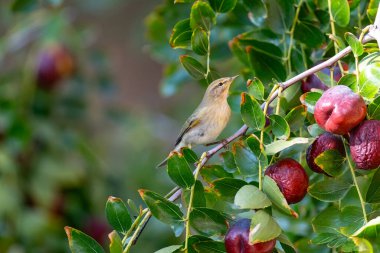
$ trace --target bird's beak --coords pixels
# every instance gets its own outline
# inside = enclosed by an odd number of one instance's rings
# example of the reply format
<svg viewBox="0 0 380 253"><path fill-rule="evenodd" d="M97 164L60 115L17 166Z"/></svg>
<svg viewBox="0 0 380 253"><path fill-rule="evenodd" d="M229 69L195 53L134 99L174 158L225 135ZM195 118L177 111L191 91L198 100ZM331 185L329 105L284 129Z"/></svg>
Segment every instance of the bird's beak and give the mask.
<svg viewBox="0 0 380 253"><path fill-rule="evenodd" d="M231 82L232 81L238 77L240 75L235 75L237 76L230 77Z"/></svg>

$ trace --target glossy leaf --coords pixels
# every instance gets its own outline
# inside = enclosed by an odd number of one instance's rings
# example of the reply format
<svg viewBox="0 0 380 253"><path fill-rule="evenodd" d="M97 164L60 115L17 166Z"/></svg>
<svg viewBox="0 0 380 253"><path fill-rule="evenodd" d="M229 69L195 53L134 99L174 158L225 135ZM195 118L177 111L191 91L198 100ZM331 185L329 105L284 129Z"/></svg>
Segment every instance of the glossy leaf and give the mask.
<svg viewBox="0 0 380 253"><path fill-rule="evenodd" d="M307 144L309 143L309 139L308 138L300 137L294 137L296 138L291 138L288 140L281 140L275 141L265 146L265 151L267 155L273 155L287 148L291 147L295 145L302 144Z"/></svg>
<svg viewBox="0 0 380 253"><path fill-rule="evenodd" d="M174 48L188 48L190 45L191 40L192 36L192 30L190 26L190 19L185 19L176 23L174 27L171 35L169 40L169 44Z"/></svg>
<svg viewBox="0 0 380 253"><path fill-rule="evenodd" d="M297 22L297 23L294 34L294 38L307 46L312 48L320 46L325 40L324 34L321 32L320 27L315 26L310 22L303 20L304 21Z"/></svg>
<svg viewBox="0 0 380 253"><path fill-rule="evenodd" d="M367 111L369 119L371 119L380 120L380 97L376 97L368 106L368 107Z"/></svg>
<svg viewBox="0 0 380 253"><path fill-rule="evenodd" d="M233 154L231 151L226 151L224 152L223 152L219 155L221 156L223 160L223 164L224 168L228 173L232 173L236 171L236 165Z"/></svg>
<svg viewBox="0 0 380 253"><path fill-rule="evenodd" d="M294 245L286 235L284 232L283 232L277 239L280 243L285 252L286 253L296 253L296 249Z"/></svg>
<svg viewBox="0 0 380 253"><path fill-rule="evenodd" d="M333 19L338 26L344 27L348 25L350 20L350 8L347 0L333 0L335 1L331 1L331 11Z"/></svg>
<svg viewBox="0 0 380 253"><path fill-rule="evenodd" d="M103 248L92 238L84 233L76 229L66 226L65 229L66 234L68 238L70 249L72 253L103 253L105 252Z"/></svg>
<svg viewBox="0 0 380 253"><path fill-rule="evenodd" d="M244 142L240 141L239 142L235 142L232 147L232 151L234 155L235 159L235 162L240 173L245 176L253 176L257 175L258 171L258 160L257 156L255 156L251 150L245 146Z"/></svg>
<svg viewBox="0 0 380 253"><path fill-rule="evenodd" d="M262 168L263 168L267 167L268 163L268 159L264 150L261 150L261 146L260 141L256 136L252 134L246 140L247 145L255 156L258 157L259 162ZM264 141L265 143L265 140Z"/></svg>
<svg viewBox="0 0 380 253"><path fill-rule="evenodd" d="M163 222L170 225L177 225L183 223L183 215L179 207L173 203L164 198L158 194L148 190L139 190L139 193L144 202L146 203L152 213L154 217Z"/></svg>
<svg viewBox="0 0 380 253"><path fill-rule="evenodd" d="M269 116L271 127L271 129L273 133L277 138L281 140L285 140L289 138L290 134L290 128L287 122L284 118L279 115L276 115L274 114Z"/></svg>
<svg viewBox="0 0 380 253"><path fill-rule="evenodd" d="M372 238L378 238L378 237L380 233L380 218L379 216L369 221L354 233L353 236L357 237Z"/></svg>
<svg viewBox="0 0 380 253"><path fill-rule="evenodd" d="M298 215L295 211L291 209L286 200L284 196L280 190L278 186L274 180L268 176L264 176L263 183L263 190L271 201L273 205L277 207L277 209L278 209L286 214L291 215L297 218L299 216Z"/></svg>
<svg viewBox="0 0 380 253"><path fill-rule="evenodd" d="M271 202L266 195L266 194L259 190L256 186L250 185L246 185L242 187L241 187L235 196L234 203L237 206L241 209L262 209L267 207L271 205Z"/></svg>
<svg viewBox="0 0 380 253"><path fill-rule="evenodd" d="M110 248L110 253L122 253L123 251L123 247L121 239L118 233L115 230L108 235L110 241L109 250Z"/></svg>
<svg viewBox="0 0 380 253"><path fill-rule="evenodd" d="M198 180L197 180L194 186L193 206L194 207L205 207L206 205L206 198L205 196L203 184ZM185 199L186 205L188 205L190 197L190 189L187 189L186 191L185 189L182 195L182 198Z"/></svg>
<svg viewBox="0 0 380 253"><path fill-rule="evenodd" d="M199 159L196 153L192 150L186 147L182 148L181 147L181 152L188 163L191 164L196 163Z"/></svg>
<svg viewBox="0 0 380 253"><path fill-rule="evenodd" d="M373 176L370 184L366 194L366 202L371 203L380 203L380 170L378 169Z"/></svg>
<svg viewBox="0 0 380 253"><path fill-rule="evenodd" d="M193 248L197 251L195 252L220 253L224 253L226 252L224 243L223 242L215 241L211 241L207 242L200 242L193 244Z"/></svg>
<svg viewBox="0 0 380 253"><path fill-rule="evenodd" d="M263 83L257 78L256 77L252 80L248 80L247 84L248 94L254 97L255 99L260 100L264 100L264 96L265 90Z"/></svg>
<svg viewBox="0 0 380 253"><path fill-rule="evenodd" d="M289 124L292 133L293 132L299 130L302 126L303 128L304 121L306 117L307 111L305 106L301 105L294 108L286 115L285 119Z"/></svg>
<svg viewBox="0 0 380 253"><path fill-rule="evenodd" d="M232 174L228 172L220 165L206 165L201 168L200 173L204 181L210 183L215 180L223 178L231 178L232 176Z"/></svg>
<svg viewBox="0 0 380 253"><path fill-rule="evenodd" d="M345 161L345 159L341 154L340 152L334 149L328 149L323 152L316 157L314 161L316 165L317 165L330 176L339 176L343 173L344 169L343 165Z"/></svg>
<svg viewBox="0 0 380 253"><path fill-rule="evenodd" d="M198 232L203 235L208 236L217 235L221 235L226 233L228 224L225 216L224 216L219 212L215 210L207 208L194 208L190 214L190 225Z"/></svg>
<svg viewBox="0 0 380 253"><path fill-rule="evenodd" d="M212 182L213 188L221 197L225 198L229 198L233 199L238 191L244 186L248 183L240 179L232 178L222 178Z"/></svg>
<svg viewBox="0 0 380 253"><path fill-rule="evenodd" d="M357 57L361 56L364 52L363 46L356 36L351 33L347 32L345 34L345 38L352 50L353 54Z"/></svg>
<svg viewBox="0 0 380 253"><path fill-rule="evenodd" d="M243 0L243 2L246 7L249 11L248 17L253 24L257 26L261 26L264 22L267 17L267 9L263 1L261 0Z"/></svg>
<svg viewBox="0 0 380 253"><path fill-rule="evenodd" d="M175 252L183 246L181 245L174 245L166 247L154 252L155 253L171 253Z"/></svg>
<svg viewBox="0 0 380 253"><path fill-rule="evenodd" d="M109 223L116 231L124 233L128 231L130 228L132 224L132 220L129 212L126 206L123 201L119 198L114 197L110 196L107 201L106 206L106 216Z"/></svg>
<svg viewBox="0 0 380 253"><path fill-rule="evenodd" d="M211 25L215 23L216 19L216 16L213 10L207 2L201 1L196 1L193 5L191 9L190 18L190 25L192 29L199 27L207 31L209 31L211 27Z"/></svg>
<svg viewBox="0 0 380 253"><path fill-rule="evenodd" d="M247 125L251 128L255 130L261 130L265 125L265 117L258 102L248 94L246 93L242 93L241 112L242 118L245 124Z"/></svg>
<svg viewBox="0 0 380 253"><path fill-rule="evenodd" d="M179 186L183 188L190 188L195 182L195 180L191 170L185 158L182 154L175 152L170 155L170 156L167 162L167 168L168 174L173 181Z"/></svg>
<svg viewBox="0 0 380 253"><path fill-rule="evenodd" d="M194 30L191 37L191 45L194 52L200 55L204 55L207 54L209 45L209 41L207 32L201 28L199 27L198 27L194 29Z"/></svg>
<svg viewBox="0 0 380 253"><path fill-rule="evenodd" d="M269 214L262 210L258 210L252 217L251 222L251 224L249 236L249 242L252 244L268 241L277 238L281 233L281 229L279 225L277 223Z"/></svg>
<svg viewBox="0 0 380 253"><path fill-rule="evenodd" d="M315 105L320 97L322 96L322 94L318 92L307 92L305 95L305 104L307 108L308 112L313 113L314 113L314 109Z"/></svg>
<svg viewBox="0 0 380 253"><path fill-rule="evenodd" d="M309 133L312 137L316 137L324 133L325 132L321 127L320 128L318 124L312 124L307 127L307 129Z"/></svg>
<svg viewBox="0 0 380 253"><path fill-rule="evenodd" d="M190 56L186 55L182 55L180 58L180 61L182 65L185 69L190 75L191 76L197 80L200 80L205 78L206 70L206 68L198 61L194 58Z"/></svg>
<svg viewBox="0 0 380 253"><path fill-rule="evenodd" d="M211 6L214 10L215 11L221 13L229 12L229 11L233 10L237 2L237 0L209 0Z"/></svg>
<svg viewBox="0 0 380 253"><path fill-rule="evenodd" d="M279 34L282 34L290 30L290 28L294 19L295 11L293 4L293 1L292 1L269 0L265 2L268 3L268 17L271 17L266 20L268 25L271 29Z"/></svg>
<svg viewBox="0 0 380 253"><path fill-rule="evenodd" d="M332 202L340 200L344 197L352 186L352 184L348 183L342 179L336 178L338 179L328 179L326 178L325 180L317 182L308 187L308 191L311 196L322 201L328 202Z"/></svg>

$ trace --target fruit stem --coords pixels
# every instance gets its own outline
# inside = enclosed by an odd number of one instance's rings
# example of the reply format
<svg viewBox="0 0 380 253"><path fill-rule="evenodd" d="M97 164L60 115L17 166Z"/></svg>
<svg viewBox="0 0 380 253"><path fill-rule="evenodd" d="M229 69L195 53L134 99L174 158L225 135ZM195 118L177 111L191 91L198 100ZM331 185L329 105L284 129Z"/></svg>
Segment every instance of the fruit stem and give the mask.
<svg viewBox="0 0 380 253"><path fill-rule="evenodd" d="M304 0L300 0L297 6L295 16L293 20L292 26L290 32L289 30L290 37L289 42L289 46L286 58L288 65L288 70L290 74L291 70L291 56L293 40L295 28L297 23L299 14L302 4Z"/></svg>
<svg viewBox="0 0 380 253"><path fill-rule="evenodd" d="M334 37L336 37L335 22L332 13L332 4L331 0L328 0L328 4L329 14L330 20L331 32ZM338 54L339 51L337 43L334 40L333 42L334 46L335 54ZM341 72L343 75L344 71L342 64L340 60L338 60L338 64Z"/></svg>
<svg viewBox="0 0 380 253"><path fill-rule="evenodd" d="M205 78L207 81L207 78L210 72L210 52L211 54L210 50L211 52L210 45L210 36L211 32L209 31L207 31L208 41L207 57Z"/></svg>
<svg viewBox="0 0 380 253"><path fill-rule="evenodd" d="M138 216L132 225L130 229L124 236L122 240L122 245L124 245L126 241L130 234L136 226L138 226L137 227L131 238L126 247L123 251L123 253L125 253L129 252L135 240L138 236L143 228L146 221L150 218L151 214L148 208L146 208L140 213L142 214ZM141 221L141 217L145 214L144 218Z"/></svg>
<svg viewBox="0 0 380 253"><path fill-rule="evenodd" d="M204 160L205 157L207 157L207 152L204 152L201 157L196 168L194 173L195 183L191 186L189 202L186 215L185 222L185 230L186 228L185 237L185 246L183 251L186 252L188 252L188 239L190 235L190 214L192 210L193 201L194 195L195 186L201 167L202 169L203 163L200 161Z"/></svg>
<svg viewBox="0 0 380 253"><path fill-rule="evenodd" d="M278 89L278 100L277 102L275 114L278 115L279 115L280 111L280 107L281 97L282 88L281 85Z"/></svg>
<svg viewBox="0 0 380 253"><path fill-rule="evenodd" d="M359 65L359 59L357 55L354 55L355 61L356 77L356 84L357 90L359 93L359 78L360 74Z"/></svg>
<svg viewBox="0 0 380 253"><path fill-rule="evenodd" d="M268 107L269 106L270 102L270 100L275 92L280 86L281 85L276 84L272 89L265 102L264 105L263 112L266 120ZM260 147L262 151L264 148L263 140L264 138L264 127L260 132Z"/></svg>
<svg viewBox="0 0 380 253"><path fill-rule="evenodd" d="M334 68L330 68L330 79L331 87L335 86L334 85Z"/></svg>
<svg viewBox="0 0 380 253"><path fill-rule="evenodd" d="M353 181L357 191L361 205L362 210L364 219L366 224L368 222L367 218L367 214L365 208L365 203L357 181L354 169L354 167L351 161L348 151L347 145L343 136L341 137L344 144L345 151L348 163L352 176Z"/></svg>

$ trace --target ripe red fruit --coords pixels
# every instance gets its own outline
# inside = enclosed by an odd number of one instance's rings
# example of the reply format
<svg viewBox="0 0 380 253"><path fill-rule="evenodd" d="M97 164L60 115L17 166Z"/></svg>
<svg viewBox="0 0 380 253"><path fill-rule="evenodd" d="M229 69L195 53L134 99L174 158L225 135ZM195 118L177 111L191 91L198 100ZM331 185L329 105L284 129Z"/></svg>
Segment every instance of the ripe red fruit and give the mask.
<svg viewBox="0 0 380 253"><path fill-rule="evenodd" d="M276 243L276 239L265 242L253 244L253 245L249 244L249 232L251 220L245 218L239 220L233 225L229 229L225 237L225 246L227 253L269 253L273 252Z"/></svg>
<svg viewBox="0 0 380 253"><path fill-rule="evenodd" d="M51 89L55 87L59 82L67 76L73 73L74 68L74 64L73 59L69 51L63 46L59 44L52 44L41 50L37 58L36 77L37 84L40 88L45 89Z"/></svg>
<svg viewBox="0 0 380 253"><path fill-rule="evenodd" d="M322 153L327 150L331 150L333 149L339 151L342 156L345 156L345 152L342 140L339 137L327 132L318 136L315 140L308 148L306 154L306 160L309 167L309 168L315 172L320 173L324 173L327 175L315 162L315 159Z"/></svg>
<svg viewBox="0 0 380 253"><path fill-rule="evenodd" d="M356 164L359 169L363 169L368 170L374 169L380 166L380 121L376 120L369 120L365 121L350 132L350 147L351 155L353 160Z"/></svg>
<svg viewBox="0 0 380 253"><path fill-rule="evenodd" d="M324 92L320 99L317 102L315 106L314 115L315 119L319 126L329 132L342 135L346 134L353 128L359 124L366 116L366 105L362 97L354 92L346 86L340 85L331 88Z"/></svg>
<svg viewBox="0 0 380 253"><path fill-rule="evenodd" d="M309 76L304 80L302 80L301 89L303 93L309 92L313 89L316 89L327 90L329 87L325 84L314 74L313 74ZM338 65L337 64L334 68L333 76L335 81L338 82L342 76L342 74ZM330 76L330 70L329 68L325 68L321 70L322 73L327 75ZM346 63L342 63L343 67L344 70L348 70L348 66Z"/></svg>
<svg viewBox="0 0 380 253"><path fill-rule="evenodd" d="M308 177L303 167L296 161L290 158L286 158L275 163L270 166L266 169L265 174L270 177L275 181L289 204L297 203L303 199L307 192L308 184Z"/></svg>

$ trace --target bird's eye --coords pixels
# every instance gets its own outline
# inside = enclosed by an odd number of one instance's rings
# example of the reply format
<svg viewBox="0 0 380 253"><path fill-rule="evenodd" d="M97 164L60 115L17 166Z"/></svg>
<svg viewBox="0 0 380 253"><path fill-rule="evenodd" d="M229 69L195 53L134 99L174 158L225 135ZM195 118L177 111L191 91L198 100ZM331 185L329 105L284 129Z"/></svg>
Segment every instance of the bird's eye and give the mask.
<svg viewBox="0 0 380 253"><path fill-rule="evenodd" d="M219 86L223 86L223 83L221 82L217 85Z"/></svg>

